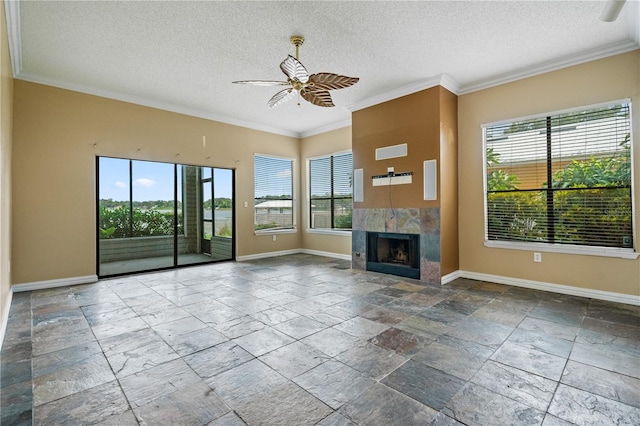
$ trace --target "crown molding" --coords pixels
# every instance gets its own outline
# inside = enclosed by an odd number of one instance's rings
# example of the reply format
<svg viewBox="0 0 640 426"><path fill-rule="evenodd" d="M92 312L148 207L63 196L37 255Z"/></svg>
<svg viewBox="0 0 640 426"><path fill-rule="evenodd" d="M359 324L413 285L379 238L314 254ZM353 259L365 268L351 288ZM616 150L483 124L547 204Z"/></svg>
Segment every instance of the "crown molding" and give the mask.
<svg viewBox="0 0 640 426"><path fill-rule="evenodd" d="M640 48L640 1L636 2L629 2L628 6L632 4L630 14L638 17L630 21L635 24L630 26L630 35L633 39L622 43L618 43L568 56L562 59L545 62L535 66L495 76L467 84L462 85L447 74L443 74L386 92L351 104L346 108L353 112L381 103L424 90L439 85L459 96L542 74L600 59L632 51ZM335 128L330 125L314 130L302 133L300 137L305 137L342 127L341 123L336 123Z"/></svg>
<svg viewBox="0 0 640 426"><path fill-rule="evenodd" d="M639 44L634 41L629 41L622 43L618 43L568 56L561 59L545 62L539 64L534 66L495 76L467 84L461 86L458 94L462 95L527 78L584 63L632 51L639 48Z"/></svg>
<svg viewBox="0 0 640 426"><path fill-rule="evenodd" d="M440 81L439 85L443 87L451 92L456 95L459 95L461 87L459 83L447 74L442 74L440 77Z"/></svg>
<svg viewBox="0 0 640 426"><path fill-rule="evenodd" d="M73 84L66 82L44 78L26 73L21 73L14 78L21 80L63 89L120 101L185 115L219 122L250 129L260 131L296 138L301 138L300 133L263 125L252 122L236 119L226 116L200 110L188 108L167 103L147 99L127 94L111 91L99 89L93 87Z"/></svg>
<svg viewBox="0 0 640 426"><path fill-rule="evenodd" d="M351 126L352 122L351 118L343 121L328 124L317 128L302 132L299 137L301 138L305 138L335 130L342 128Z"/></svg>
<svg viewBox="0 0 640 426"><path fill-rule="evenodd" d="M20 23L20 2L17 0L5 0L4 2L9 49L13 75L15 78L21 72L22 68L21 28Z"/></svg>
<svg viewBox="0 0 640 426"><path fill-rule="evenodd" d="M522 69L466 84L460 84L447 74L438 75L355 102L346 107L351 113L378 104L440 85L456 95L462 95L568 67L628 52L640 48L640 1L627 1L625 5L629 38L626 42L613 44ZM10 57L14 78L22 80L140 105L260 131L296 138L303 138L350 126L351 120L345 120L302 132L295 132L259 124L205 111L192 109L117 92L108 91L92 87L72 84L67 82L44 79L35 75L22 73L22 58L20 12L20 0L4 0Z"/></svg>
<svg viewBox="0 0 640 426"><path fill-rule="evenodd" d="M626 6L628 14L627 22L630 39L634 41L640 47L640 1L627 1Z"/></svg>
<svg viewBox="0 0 640 426"><path fill-rule="evenodd" d="M347 106L350 111L353 112L401 97L434 87L439 85L457 95L459 91L459 85L454 79L444 74L436 76L395 89L370 97Z"/></svg>

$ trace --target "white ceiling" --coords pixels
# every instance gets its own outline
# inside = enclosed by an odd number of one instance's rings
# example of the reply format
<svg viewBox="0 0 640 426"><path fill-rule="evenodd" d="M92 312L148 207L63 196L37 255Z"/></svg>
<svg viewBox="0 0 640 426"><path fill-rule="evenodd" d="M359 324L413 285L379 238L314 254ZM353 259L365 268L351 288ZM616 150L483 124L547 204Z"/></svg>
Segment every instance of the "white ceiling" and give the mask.
<svg viewBox="0 0 640 426"><path fill-rule="evenodd" d="M15 78L32 81L292 136L304 136L350 124L351 111L439 84L459 94L640 47L640 4L628 0L616 22L606 23L599 20L605 1L391 1L361 2L339 1L206 1L148 1L5 1L13 67ZM299 107L294 100L269 110L266 102L280 88L233 85L231 81L250 79L283 80L279 64L289 54L296 54L288 38L297 33L307 39L300 49L300 60L310 72L332 72L361 78L354 87L332 91L335 108L316 107L302 100Z"/></svg>

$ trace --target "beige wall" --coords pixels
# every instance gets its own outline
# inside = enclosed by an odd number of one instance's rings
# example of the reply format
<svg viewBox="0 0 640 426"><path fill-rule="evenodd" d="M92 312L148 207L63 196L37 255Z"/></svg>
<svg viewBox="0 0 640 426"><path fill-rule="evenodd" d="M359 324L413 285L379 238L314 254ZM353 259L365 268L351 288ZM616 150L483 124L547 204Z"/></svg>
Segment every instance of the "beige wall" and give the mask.
<svg viewBox="0 0 640 426"><path fill-rule="evenodd" d="M302 246L306 249L345 255L350 257L351 253L351 232L343 232L342 235L329 234L322 234L307 232L309 225L309 196L307 160L314 157L351 150L351 127L349 126L321 134L303 138L301 141L300 149L301 167L301 174L300 181L305 183L301 186L300 196L302 205L301 210L302 217L300 223L300 229L303 230L302 235Z"/></svg>
<svg viewBox="0 0 640 426"><path fill-rule="evenodd" d="M13 92L13 78L9 51L4 4L0 2L0 129L0 329L3 325L2 320L8 313L4 311L9 295L11 280L10 268L11 238L11 166L12 144L12 114Z"/></svg>
<svg viewBox="0 0 640 426"><path fill-rule="evenodd" d="M295 159L294 187L300 187L299 139L257 131L226 124L17 80L14 84L14 137L12 171L13 187L12 222L12 268L14 284L91 275L96 274L95 171L95 156L108 156L207 166L232 168L236 169L237 255L242 256L274 251L297 249L301 247L300 225L297 233L280 234L274 243L271 236L255 236L253 228L253 153L267 154ZM296 200L297 221L300 224L300 204ZM206 135L206 148L201 142Z"/></svg>
<svg viewBox="0 0 640 426"><path fill-rule="evenodd" d="M441 245L441 274L445 275L459 270L458 217L458 140L458 99L456 95L439 86L440 96L440 154L438 167L439 171L439 191L438 196L440 200L441 214L441 227L440 231Z"/></svg>
<svg viewBox="0 0 640 426"><path fill-rule="evenodd" d="M363 202L354 204L354 208L389 208L392 204L393 208L440 208L440 201L423 201L423 161L427 159L440 159L440 87L438 86L359 110L352 113L353 127L353 153L354 169L364 168ZM395 172L413 172L411 184L387 186L372 186L371 175L387 175L387 167L394 167ZM381 160L375 160L375 149L403 143L408 143L408 156ZM439 180L438 194L441 194Z"/></svg>
<svg viewBox="0 0 640 426"><path fill-rule="evenodd" d="M483 246L484 230L483 177L481 124L626 98L632 98L634 110L633 115L635 189L634 193L636 206L635 227L635 246L640 248L640 222L637 205L640 201L640 133L639 129L640 93L640 49L631 52L521 80L459 97L459 154L460 270L559 284L625 294L640 295L640 260L636 260L551 253L542 253L542 263L534 263L532 252L527 251L487 248Z"/></svg>

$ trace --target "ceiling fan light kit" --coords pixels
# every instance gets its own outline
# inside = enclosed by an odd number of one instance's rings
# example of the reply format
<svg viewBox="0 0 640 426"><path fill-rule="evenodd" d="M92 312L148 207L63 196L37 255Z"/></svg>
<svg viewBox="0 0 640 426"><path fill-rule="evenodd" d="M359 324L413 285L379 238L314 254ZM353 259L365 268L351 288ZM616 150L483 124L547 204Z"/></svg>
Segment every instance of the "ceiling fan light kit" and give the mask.
<svg viewBox="0 0 640 426"><path fill-rule="evenodd" d="M335 106L330 95L329 90L339 89L348 87L358 82L359 78L355 77L349 77L332 73L318 73L310 75L299 60L299 48L304 42L304 37L297 35L290 36L290 41L296 48L296 57L289 55L280 65L281 70L287 77L287 81L248 80L232 82L238 84L246 84L258 86L286 86L286 88L276 93L268 102L268 107L273 108L293 98L297 94L307 101L315 105L325 107L331 107Z"/></svg>

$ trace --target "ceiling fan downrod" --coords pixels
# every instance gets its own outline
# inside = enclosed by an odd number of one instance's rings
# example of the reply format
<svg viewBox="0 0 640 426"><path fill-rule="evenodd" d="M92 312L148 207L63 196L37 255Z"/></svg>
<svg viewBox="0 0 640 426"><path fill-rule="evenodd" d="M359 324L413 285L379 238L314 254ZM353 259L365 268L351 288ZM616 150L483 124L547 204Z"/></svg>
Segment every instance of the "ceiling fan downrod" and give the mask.
<svg viewBox="0 0 640 426"><path fill-rule="evenodd" d="M301 46L304 42L304 37L299 35L294 35L290 37L290 40L291 44L295 45L296 49L296 54L295 58L299 61L299 46Z"/></svg>

